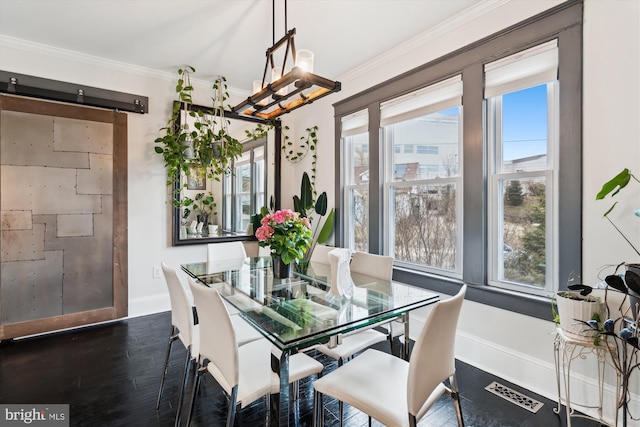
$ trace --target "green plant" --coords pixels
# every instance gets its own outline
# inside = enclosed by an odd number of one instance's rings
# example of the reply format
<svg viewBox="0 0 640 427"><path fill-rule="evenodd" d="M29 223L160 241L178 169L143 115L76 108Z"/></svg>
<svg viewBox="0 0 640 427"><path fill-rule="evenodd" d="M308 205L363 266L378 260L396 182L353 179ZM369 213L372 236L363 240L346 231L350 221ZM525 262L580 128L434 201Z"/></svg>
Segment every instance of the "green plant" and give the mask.
<svg viewBox="0 0 640 427"><path fill-rule="evenodd" d="M217 215L217 211L214 209L218 206L211 191L206 194L200 191L192 200L189 196L182 197L180 205L184 207L182 218L187 219L192 212L197 216L200 215L206 215L208 218L212 215Z"/></svg>
<svg viewBox="0 0 640 427"><path fill-rule="evenodd" d="M214 96L212 97L213 107L209 110L201 108L194 108L192 95L193 89L190 77L195 70L192 66L178 69L179 78L175 89L179 100L174 102L171 116L166 125L160 129L165 134L155 139L155 152L162 155L167 173L167 185L174 187L174 196L178 196L187 185L182 176L188 176L191 169L205 170L207 177L219 181L221 175L231 172L232 162L242 154L242 144L230 135L228 128L230 122L224 117L225 103L229 97L225 77L219 76L213 83ZM174 197L174 206L184 206L179 197ZM181 117L184 110L185 118Z"/></svg>
<svg viewBox="0 0 640 427"><path fill-rule="evenodd" d="M287 133L290 128L285 125L282 129L283 140L282 151L285 159L292 163L298 163L304 159L310 151L312 153L311 176L310 178L315 197L315 182L316 174L317 152L316 154L318 139L317 134L318 126L316 125L306 129L306 135L301 136L299 144L296 147ZM266 135L266 134L273 126L272 122L265 124L259 124L252 130L245 130L246 136L255 140Z"/></svg>
<svg viewBox="0 0 640 427"><path fill-rule="evenodd" d="M255 234L260 246L264 247L269 246L272 254L279 256L285 264L290 264L292 261L303 258L308 248L311 238L311 229L310 224L307 218L302 217L296 212L286 209L269 213L262 218L260 227L256 230Z"/></svg>
<svg viewBox="0 0 640 427"><path fill-rule="evenodd" d="M629 169L626 168L613 178L605 183L602 187L600 191L596 196L596 200L601 200L610 194L612 198L617 195L622 189L626 187L631 180L633 180L640 183L637 177L630 173ZM609 215L614 209L618 202L616 201L603 215L615 229L640 257L640 252L638 249L615 224L611 219ZM634 212L636 216L640 216L640 208Z"/></svg>
<svg viewBox="0 0 640 427"><path fill-rule="evenodd" d="M314 191L309 175L304 171L301 183L301 191L300 196L293 196L294 210L299 213L301 217L309 218L312 225L316 218L317 222L313 228L312 238L309 249L306 253L304 259L309 260L316 244L326 242L332 234L334 219L334 211L333 207L327 214L328 204L327 192L323 192L315 201L313 197ZM326 214L327 216L321 227L322 219ZM314 213L318 217L314 218Z"/></svg>
<svg viewBox="0 0 640 427"><path fill-rule="evenodd" d="M217 215L217 211L215 210L217 205L213 196L212 192L208 192L208 194L202 193L198 193L195 197L193 206L194 210L200 211L204 215L210 216L213 215Z"/></svg>
<svg viewBox="0 0 640 427"><path fill-rule="evenodd" d="M311 152L312 161L311 166L311 173L310 180L314 198L317 195L315 191L316 168L317 158L317 151L318 136L317 138L318 125L313 126L305 129L306 135L301 136L299 144L295 147L286 133L289 128L285 125L283 134L284 138L282 149L285 159L292 163L298 163L304 159L309 152Z"/></svg>
<svg viewBox="0 0 640 427"><path fill-rule="evenodd" d="M164 160L167 174L167 180L166 185L174 187L175 191L180 192L181 188L181 182L180 173L183 172L188 176L191 157L188 153L190 146L188 140L190 134L188 124L181 121L181 117L182 106L185 105L185 110L189 115L189 107L192 103L192 95L193 87L190 81L190 73L196 70L192 67L188 66L178 70L179 77L175 90L178 95L178 101L173 103L172 113L166 125L159 130L164 131L164 135L155 139L155 143L160 145L155 146L155 152L162 155Z"/></svg>

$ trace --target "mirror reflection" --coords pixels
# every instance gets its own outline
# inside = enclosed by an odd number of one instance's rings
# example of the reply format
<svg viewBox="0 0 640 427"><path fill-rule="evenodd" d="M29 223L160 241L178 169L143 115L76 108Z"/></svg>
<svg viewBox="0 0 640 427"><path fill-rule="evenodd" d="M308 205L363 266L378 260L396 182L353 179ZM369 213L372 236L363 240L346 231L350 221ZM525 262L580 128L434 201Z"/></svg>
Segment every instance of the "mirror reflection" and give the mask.
<svg viewBox="0 0 640 427"><path fill-rule="evenodd" d="M243 154L233 162L230 173L221 176L207 177L205 170L190 169L189 174L181 172L182 191L176 193L176 199L181 203L174 209L173 245L197 244L221 241L254 239L250 217L273 199L275 206L279 206L280 123L265 128L267 133L254 138L256 127L265 121L228 113L226 116L229 121L229 133L243 143Z"/></svg>

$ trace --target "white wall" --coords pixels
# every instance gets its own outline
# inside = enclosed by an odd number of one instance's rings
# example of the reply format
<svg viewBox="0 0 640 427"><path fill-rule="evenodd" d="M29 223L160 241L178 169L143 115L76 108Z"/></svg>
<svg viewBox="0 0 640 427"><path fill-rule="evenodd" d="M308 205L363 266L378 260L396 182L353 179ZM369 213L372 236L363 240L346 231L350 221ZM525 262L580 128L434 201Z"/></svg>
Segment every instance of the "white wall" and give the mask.
<svg viewBox="0 0 640 427"><path fill-rule="evenodd" d="M168 200L162 158L153 152L154 140L170 114L175 77L64 51L52 50L2 37L0 41L0 69L149 96L149 115L129 114L129 313L133 316L169 309L168 296L162 279L152 279L152 268L163 260L175 268L181 263L205 258L205 246L171 247L171 208ZM594 196L602 183L626 166L640 176L640 115L639 102L640 3L636 0L585 0L584 31L584 154L583 279L593 283L601 265L637 259L600 216L609 204L594 201ZM336 102L558 4L560 0L485 2L417 38L339 78L343 85L343 90L285 116L284 120L292 129L291 138L297 141L307 126L319 125L317 189L328 193L330 201L334 200L334 132L332 103ZM551 398L556 395L553 356L553 323L467 301L463 309L457 346L458 358ZM291 196L299 192L300 178L311 162L306 158L300 165L283 164L283 207L291 207ZM631 205L622 214L620 222L636 241L640 241L640 221L630 216ZM634 208L640 208L640 184L634 194L628 193ZM585 379L585 389L591 380Z"/></svg>

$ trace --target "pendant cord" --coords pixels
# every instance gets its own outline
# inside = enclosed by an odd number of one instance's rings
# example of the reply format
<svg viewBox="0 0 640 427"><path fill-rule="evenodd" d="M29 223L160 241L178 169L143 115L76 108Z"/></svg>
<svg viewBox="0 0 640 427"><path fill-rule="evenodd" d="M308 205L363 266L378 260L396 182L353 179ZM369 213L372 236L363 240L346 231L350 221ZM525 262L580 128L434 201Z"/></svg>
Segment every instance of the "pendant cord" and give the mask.
<svg viewBox="0 0 640 427"><path fill-rule="evenodd" d="M275 45L275 27L276 23L275 18L275 0L272 0L272 46ZM284 0L284 22L285 30L284 34L286 35L288 31L287 5L287 0Z"/></svg>
<svg viewBox="0 0 640 427"><path fill-rule="evenodd" d="M272 46L275 45L275 0L272 0Z"/></svg>

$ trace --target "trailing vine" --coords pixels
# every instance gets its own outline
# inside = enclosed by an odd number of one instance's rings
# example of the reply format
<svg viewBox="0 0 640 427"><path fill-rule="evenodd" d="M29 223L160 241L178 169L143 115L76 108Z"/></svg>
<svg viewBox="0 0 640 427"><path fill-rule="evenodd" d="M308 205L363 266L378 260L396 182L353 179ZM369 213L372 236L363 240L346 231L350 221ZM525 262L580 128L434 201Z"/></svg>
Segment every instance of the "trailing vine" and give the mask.
<svg viewBox="0 0 640 427"><path fill-rule="evenodd" d="M304 159L309 152L311 152L312 159L310 180L314 198L318 195L315 187L316 179L317 146L318 139L317 136L318 126L315 125L306 129L306 135L301 136L299 143L296 147L290 140L288 135L284 135L284 142L282 146L283 153L286 160L292 163L298 163ZM289 129L286 125L285 130Z"/></svg>
<svg viewBox="0 0 640 427"><path fill-rule="evenodd" d="M312 153L311 174L310 178L313 197L317 197L317 192L315 188L316 178L317 148L317 144L318 140L317 136L318 126L316 125L306 129L306 135L301 136L299 144L296 147L287 133L290 128L285 125L282 129L283 140L282 149L284 158L291 163L298 163L304 159L310 151ZM255 140L266 135L266 133L275 126L271 123L259 124L252 130L245 130L246 135Z"/></svg>

